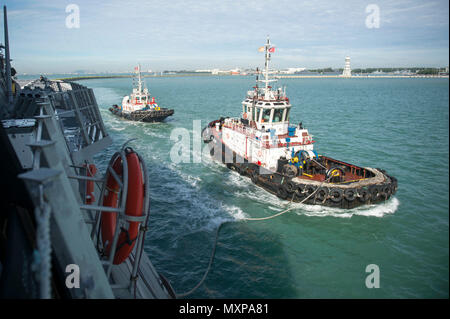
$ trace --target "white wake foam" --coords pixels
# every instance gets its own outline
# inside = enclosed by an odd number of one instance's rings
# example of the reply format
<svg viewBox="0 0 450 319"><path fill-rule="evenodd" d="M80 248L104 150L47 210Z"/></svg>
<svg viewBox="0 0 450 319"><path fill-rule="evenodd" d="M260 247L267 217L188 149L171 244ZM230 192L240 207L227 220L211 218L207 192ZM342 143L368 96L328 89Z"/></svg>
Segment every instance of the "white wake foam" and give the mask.
<svg viewBox="0 0 450 319"><path fill-rule="evenodd" d="M398 208L401 202L395 197L383 203L360 206L352 209L348 209L336 208L319 205L312 205L297 203L289 203L288 201L279 199L278 197L258 187L253 187L249 184L248 190L243 191L242 188L242 181L236 181L230 178L230 182L241 187L234 192L235 196L245 198L259 203L264 205L271 210L276 211L280 211L292 207L294 207L292 211L299 215L319 217L324 217L329 216L343 218L349 218L355 215L371 217L383 217L388 214L393 214Z"/></svg>
<svg viewBox="0 0 450 319"><path fill-rule="evenodd" d="M380 218L386 215L395 213L398 208L401 202L395 197L383 203L360 206L352 209L347 209L335 208L317 205L295 204L293 205L298 205L294 211L296 214L317 217L327 217L327 216L343 218L350 218L355 215Z"/></svg>

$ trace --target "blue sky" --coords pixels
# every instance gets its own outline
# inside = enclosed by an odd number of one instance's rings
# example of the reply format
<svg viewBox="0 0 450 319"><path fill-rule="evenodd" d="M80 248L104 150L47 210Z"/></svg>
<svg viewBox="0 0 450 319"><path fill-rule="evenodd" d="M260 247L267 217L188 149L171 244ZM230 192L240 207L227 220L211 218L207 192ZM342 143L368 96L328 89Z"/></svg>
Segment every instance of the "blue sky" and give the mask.
<svg viewBox="0 0 450 319"><path fill-rule="evenodd" d="M110 71L114 72L132 70L133 65L140 62L144 69L160 70L247 67L261 66L263 57L257 50L269 34L276 49L272 62L275 68L300 67L314 68L325 67L343 67L346 54L351 57L352 67L445 66L449 65L449 6L447 0L415 0L377 1L347 0L343 1L299 0L182 0L109 1L63 0L7 0L11 53L14 65L20 73L69 72L76 70ZM72 3L78 5L80 12L80 28L67 28L65 23L67 15L66 6ZM380 10L380 28L367 28L365 22L368 15L365 8L370 4L376 4Z"/></svg>

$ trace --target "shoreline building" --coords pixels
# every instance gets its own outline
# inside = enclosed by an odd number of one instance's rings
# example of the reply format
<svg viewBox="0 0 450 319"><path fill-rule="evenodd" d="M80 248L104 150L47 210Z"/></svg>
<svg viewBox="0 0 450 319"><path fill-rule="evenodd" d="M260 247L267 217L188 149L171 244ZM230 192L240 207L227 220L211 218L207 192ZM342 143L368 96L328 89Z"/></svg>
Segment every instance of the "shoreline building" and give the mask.
<svg viewBox="0 0 450 319"><path fill-rule="evenodd" d="M279 71L280 74L294 74L302 72L306 70L306 68L291 68L293 67L282 70Z"/></svg>
<svg viewBox="0 0 450 319"><path fill-rule="evenodd" d="M351 74L350 62L350 58L348 55L345 59L345 66L343 70L342 76L345 77L349 77L353 76Z"/></svg>

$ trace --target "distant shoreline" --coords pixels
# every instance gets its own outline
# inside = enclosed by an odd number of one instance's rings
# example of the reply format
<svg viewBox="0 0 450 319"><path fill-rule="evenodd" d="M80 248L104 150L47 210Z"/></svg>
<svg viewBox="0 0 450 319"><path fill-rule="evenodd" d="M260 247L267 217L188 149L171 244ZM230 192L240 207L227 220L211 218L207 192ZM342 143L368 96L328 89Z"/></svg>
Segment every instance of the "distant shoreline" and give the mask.
<svg viewBox="0 0 450 319"><path fill-rule="evenodd" d="M98 79L122 78L132 78L136 75L101 75L97 76L93 75L94 76L77 76L73 77L57 78L54 80L73 81L85 80ZM181 74L175 74L153 75L143 75L142 77L146 78L147 77L175 77L196 76L212 76L212 74L196 73L185 73Z"/></svg>
<svg viewBox="0 0 450 319"><path fill-rule="evenodd" d="M284 76L273 76L278 79L289 78L293 79L296 78L337 78L348 79L369 78L449 78L449 76L447 75L354 75L350 77L345 77L341 75L288 75Z"/></svg>
<svg viewBox="0 0 450 319"><path fill-rule="evenodd" d="M347 79L370 78L447 78L448 80L449 76L447 75L354 75L350 77L344 77L341 75L280 75L278 76L274 76L274 78L281 79L291 79L314 78L336 78ZM101 75L97 76L93 75L91 76L79 76L71 77L57 78L54 80L73 81L88 80L101 79L124 78L131 78L135 75ZM160 77L178 77L201 76L232 76L228 74L222 74L216 75L200 73L184 73L182 74L175 74L153 75L145 75L142 77L151 77L155 78ZM233 75L238 76L240 75Z"/></svg>

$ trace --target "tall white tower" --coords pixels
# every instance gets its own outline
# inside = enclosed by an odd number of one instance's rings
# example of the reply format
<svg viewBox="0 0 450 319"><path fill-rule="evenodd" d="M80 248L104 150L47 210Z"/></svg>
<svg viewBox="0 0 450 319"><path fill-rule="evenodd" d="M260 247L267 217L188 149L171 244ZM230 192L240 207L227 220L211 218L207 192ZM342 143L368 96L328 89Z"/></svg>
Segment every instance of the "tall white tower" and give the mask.
<svg viewBox="0 0 450 319"><path fill-rule="evenodd" d="M345 59L345 65L342 75L344 77L351 77L350 59L350 58L348 55Z"/></svg>

